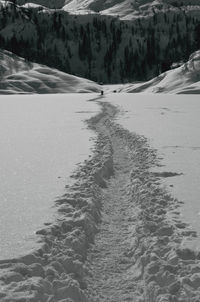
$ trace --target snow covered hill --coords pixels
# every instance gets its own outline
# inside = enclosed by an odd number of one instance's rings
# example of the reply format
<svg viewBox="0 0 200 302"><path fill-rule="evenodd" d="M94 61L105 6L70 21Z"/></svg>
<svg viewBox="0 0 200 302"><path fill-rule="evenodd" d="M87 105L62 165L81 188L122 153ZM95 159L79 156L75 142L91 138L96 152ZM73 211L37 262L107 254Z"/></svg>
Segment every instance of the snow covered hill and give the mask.
<svg viewBox="0 0 200 302"><path fill-rule="evenodd" d="M100 91L99 85L91 81L68 74L67 74L56 69L50 68L44 65L29 62L22 58L15 55L10 52L4 50L0 50L0 94L28 93L56 93L79 92L96 92Z"/></svg>
<svg viewBox="0 0 200 302"><path fill-rule="evenodd" d="M139 18L132 21L123 21L110 16L105 16L98 14L73 15L63 10L44 9L43 7L36 5L29 7L27 3L24 7L17 7L8 3L2 9L0 6L0 43L1 47L18 55L25 58L29 61L33 61L80 77L87 78L93 81L111 84L149 80L169 69L173 62L184 61L188 60L189 55L200 48L200 11L185 11L181 9L173 9L163 12L155 12L150 16Z"/></svg>
<svg viewBox="0 0 200 302"><path fill-rule="evenodd" d="M200 50L192 54L188 62L177 68L166 72L151 80L147 82L139 83L128 84L123 87L124 88L112 86L112 90L114 89L121 92L127 92L136 93L140 92L151 93L174 93L178 94L182 93L187 94L200 94Z"/></svg>
<svg viewBox="0 0 200 302"><path fill-rule="evenodd" d="M86 79L74 76L46 66L30 62L5 50L0 50L0 76L1 80L0 85L0 94L31 93L46 93L91 92L99 92L101 88L97 83L90 81ZM113 91L131 93L140 93L138 92L153 93L200 94L200 50L192 54L188 62L177 68L163 73L149 81L145 82L140 82L122 85L118 85L104 86L105 91L109 92Z"/></svg>

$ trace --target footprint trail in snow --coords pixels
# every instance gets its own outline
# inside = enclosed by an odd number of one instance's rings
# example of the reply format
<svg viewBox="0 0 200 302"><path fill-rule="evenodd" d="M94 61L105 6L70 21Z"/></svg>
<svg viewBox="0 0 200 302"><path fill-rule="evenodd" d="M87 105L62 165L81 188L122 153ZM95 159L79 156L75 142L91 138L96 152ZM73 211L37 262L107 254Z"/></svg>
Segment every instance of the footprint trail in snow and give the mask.
<svg viewBox="0 0 200 302"><path fill-rule="evenodd" d="M55 223L37 232L42 246L33 253L14 259L0 261L0 302L145 302L195 302L200 301L200 253L189 248L184 244L197 234L181 221L179 211L179 201L172 197L159 183L160 175L150 171L159 164L155 150L151 149L148 144L146 138L128 131L117 124L116 119L118 109L106 102L99 101L98 98L92 101L98 101L102 108L99 114L87 121L89 129L95 131L97 135L92 157L79 166L72 176L74 182L72 186L68 187L65 195L56 201L58 217Z"/></svg>
<svg viewBox="0 0 200 302"><path fill-rule="evenodd" d="M186 224L180 222L178 208L180 203L168 194L164 189L159 186L159 179L155 173L151 172L150 168L155 167L158 163L155 150L150 149L145 138L129 132L116 124L113 115L117 109L104 102L103 106L104 114L99 121L93 121L97 132L106 135L112 151L113 169L113 174L106 184L106 188L102 189L102 213L99 231L95 238L95 243L90 249L88 255L88 264L91 274L88 280L88 290L91 302L97 301L108 302L137 301L153 302L182 301L197 301L200 297L199 287L200 283L199 254L181 245L184 239L196 236L195 232L191 231ZM170 212L175 215L173 219L166 215Z"/></svg>

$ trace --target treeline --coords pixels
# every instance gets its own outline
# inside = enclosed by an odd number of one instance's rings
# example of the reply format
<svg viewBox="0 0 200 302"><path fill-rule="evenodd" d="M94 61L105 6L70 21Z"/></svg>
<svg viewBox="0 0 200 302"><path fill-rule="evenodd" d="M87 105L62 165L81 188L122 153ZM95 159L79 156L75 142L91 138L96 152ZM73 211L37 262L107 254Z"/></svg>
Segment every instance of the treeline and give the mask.
<svg viewBox="0 0 200 302"><path fill-rule="evenodd" d="M193 16L191 13L181 10L169 10L165 12L156 12L151 16L133 21L121 21L116 18L97 15L77 16L72 16L65 12L58 10L27 9L22 9L13 4L1 7L0 14L0 47L11 51L29 60L48 65L69 73L88 78L99 82L110 83L126 82L136 80L147 80L170 68L172 63L187 60L189 55L194 51L200 48L200 15Z"/></svg>

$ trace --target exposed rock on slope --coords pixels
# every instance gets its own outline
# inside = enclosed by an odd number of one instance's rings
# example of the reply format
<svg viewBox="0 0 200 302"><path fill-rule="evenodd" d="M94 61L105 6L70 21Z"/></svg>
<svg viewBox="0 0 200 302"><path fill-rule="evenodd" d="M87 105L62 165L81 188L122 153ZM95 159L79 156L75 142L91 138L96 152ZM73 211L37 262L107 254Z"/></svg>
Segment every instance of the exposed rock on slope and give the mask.
<svg viewBox="0 0 200 302"><path fill-rule="evenodd" d="M33 63L29 62L24 59L13 54L7 51L0 50L0 94L30 93L55 93L78 92L96 92L100 91L99 85L91 81L71 75L67 74L56 69L50 68L46 66Z"/></svg>

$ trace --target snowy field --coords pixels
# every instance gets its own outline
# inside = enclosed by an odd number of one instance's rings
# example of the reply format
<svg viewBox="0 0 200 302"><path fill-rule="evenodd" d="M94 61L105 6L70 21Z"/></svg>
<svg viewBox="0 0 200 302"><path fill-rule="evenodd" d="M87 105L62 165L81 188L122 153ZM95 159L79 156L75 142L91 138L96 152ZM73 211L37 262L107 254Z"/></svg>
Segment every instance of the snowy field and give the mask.
<svg viewBox="0 0 200 302"><path fill-rule="evenodd" d="M91 138L95 135L89 131L83 121L96 113L98 108L94 102L86 102L93 97L81 94L77 95L67 94L69 95L21 96L1 96L0 103L0 156L1 160L0 167L0 181L1 185L0 192L0 259L15 257L21 254L26 254L31 249L36 247L36 237L35 232L45 224L55 219L54 215L56 211L53 207L55 198L64 194L65 190L65 185L70 183L69 177L76 167L77 163L82 162L88 158L92 144Z"/></svg>
<svg viewBox="0 0 200 302"><path fill-rule="evenodd" d="M122 301L151 302L172 301L193 302L200 301L200 254L199 235L200 231L199 214L199 183L200 153L198 96L128 94L114 94L102 96L95 94L87 94L40 96L29 96L3 97L1 104L1 185L1 242L3 258L16 257L10 260L0 259L0 297L3 302L29 301L36 302L63 301L86 302ZM36 229L40 244L36 245Z"/></svg>
<svg viewBox="0 0 200 302"><path fill-rule="evenodd" d="M158 156L161 158L160 163L162 165L155 170L160 173L165 172L179 173L178 176L163 178L163 182L174 196L184 203L181 208L182 219L186 222L190 223L193 228L200 234L200 206L199 202L200 190L200 135L200 119L199 121L200 110L199 95L172 95L144 94L140 95L136 94L111 94L106 96L106 101L110 102L114 105L118 105L123 110L118 120L119 123L130 131L143 135L148 139L150 146L158 150ZM196 243L200 247L199 238Z"/></svg>
<svg viewBox="0 0 200 302"><path fill-rule="evenodd" d="M1 237L1 259L17 256L35 247L36 241L35 231L45 223L52 221L55 212L52 206L56 197L64 194L64 186L70 182L69 177L77 164L87 158L90 151L92 133L87 130L83 120L96 113L98 108L95 102L87 102L94 95L71 95L41 96L2 96L0 102L1 109L0 114L0 131L1 143L0 154L2 159L0 167L1 189L0 193L1 211L0 227ZM200 208L199 204L200 188L200 139L199 135L200 129L199 116L200 112L198 96L159 95L118 94L108 94L105 100L120 107L121 111L118 121L121 125L131 131L144 136L148 138L150 146L158 150L158 155L161 160L156 172L170 172L180 174L176 176L163 178L164 183L172 194L183 202L181 214L183 220L189 223L200 235Z"/></svg>

